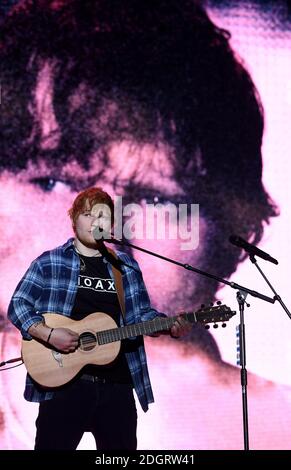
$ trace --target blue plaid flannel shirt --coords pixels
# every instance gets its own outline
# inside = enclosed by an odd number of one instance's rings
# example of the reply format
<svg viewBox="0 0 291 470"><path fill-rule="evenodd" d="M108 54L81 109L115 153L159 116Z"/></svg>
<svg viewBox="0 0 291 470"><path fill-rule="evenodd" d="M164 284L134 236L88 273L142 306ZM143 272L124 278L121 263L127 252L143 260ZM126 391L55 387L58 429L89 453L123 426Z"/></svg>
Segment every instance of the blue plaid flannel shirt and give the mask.
<svg viewBox="0 0 291 470"><path fill-rule="evenodd" d="M76 296L80 266L79 256L75 253L72 237L65 244L50 251L45 252L34 260L18 285L12 297L8 310L8 318L18 328L25 339L32 339L28 332L32 324L42 320L42 314L49 312L62 314L66 316L70 316ZM122 276L125 299L126 316L125 323L130 324L150 320L157 316L166 316L151 307L149 298L138 263L130 256L122 252L116 251L119 258L123 262L122 269ZM147 411L149 403L154 401L147 365L145 349L142 341L137 350L133 352L125 353L136 393L143 410ZM27 373L24 395L25 399L29 401L38 402L52 398L55 392L51 390L44 390L33 381ZM108 267L112 280L113 275L111 266L108 262ZM124 325L122 314L120 318L121 325Z"/></svg>

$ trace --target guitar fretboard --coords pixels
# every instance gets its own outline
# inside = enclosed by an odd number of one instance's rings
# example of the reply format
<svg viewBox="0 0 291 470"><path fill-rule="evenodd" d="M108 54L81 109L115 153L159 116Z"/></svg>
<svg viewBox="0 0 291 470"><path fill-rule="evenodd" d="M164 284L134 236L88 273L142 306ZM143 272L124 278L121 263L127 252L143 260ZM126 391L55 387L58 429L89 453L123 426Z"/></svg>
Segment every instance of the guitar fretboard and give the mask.
<svg viewBox="0 0 291 470"><path fill-rule="evenodd" d="M174 316L175 317L157 317L153 320L137 323L132 325L128 325L117 328L110 329L98 332L96 333L98 344L100 345L109 343L137 336L151 334L159 331L166 330L170 329L178 317ZM186 313L182 315L190 322L196 321L195 313Z"/></svg>

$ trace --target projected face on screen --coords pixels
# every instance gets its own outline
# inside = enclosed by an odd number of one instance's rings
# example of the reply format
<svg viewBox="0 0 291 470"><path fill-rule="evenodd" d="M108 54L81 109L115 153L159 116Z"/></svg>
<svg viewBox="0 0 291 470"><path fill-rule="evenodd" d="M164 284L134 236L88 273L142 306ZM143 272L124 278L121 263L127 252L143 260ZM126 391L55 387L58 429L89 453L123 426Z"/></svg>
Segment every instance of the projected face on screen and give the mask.
<svg viewBox="0 0 291 470"><path fill-rule="evenodd" d="M78 192L86 187L100 186L113 196L122 196L123 207L132 202L142 208L136 219L145 234L144 217L147 204L158 203L164 208L171 204L199 204L198 242L193 249L181 250L182 232L174 239L167 239L133 236L132 243L223 277L229 277L238 267L240 251L228 243L229 235L236 234L257 242L261 239L265 222L271 220L276 211L262 181L262 148L263 121L260 103L251 77L235 58L229 46L227 34L213 26L198 8L192 17L190 2L185 2L184 23L178 24L175 14L169 13L164 35L157 40L156 32L163 14L158 8L155 18L147 17L146 11L135 27L129 22L127 31L121 42L118 30L119 22L105 15L99 28L101 32L113 30L111 36L96 36L89 42L92 25L66 23L63 16L50 44L47 39L53 33L40 34L52 26L46 24L31 28L25 42L19 28L8 27L6 35L1 107L3 139L0 161L1 272L0 306L3 317L14 288L32 260L42 252L63 243L73 233L67 211ZM219 351L211 335L198 329L183 347L161 341L162 354L151 340L148 344L156 395L163 404L152 414L159 424L164 422L168 405L172 407L173 419L164 426L171 429L172 437L166 442L172 446L191 448L199 441L200 448L212 448L217 430L214 422L207 423L214 430L210 433L199 421L199 434L193 427L199 418L180 404L181 393L191 397L200 374L189 377L189 370L200 370L201 383L200 396L206 396L206 384L219 382L211 403L223 405L227 389L236 409L233 421L239 439L240 405L238 370L231 367L218 367ZM214 300L218 293L218 284L136 251L134 255L141 266L153 305L168 314L182 308L189 309ZM17 406L23 385L18 375L11 372L3 386L5 394L9 396L10 418L18 414L20 425L18 446L30 446L23 430L27 426L33 436L32 424L27 424L28 405ZM19 355L19 337L7 327L2 352L5 358ZM142 445L148 448L155 445L151 440L150 425L143 423L140 432ZM213 9L212 13L218 23L231 29L231 18ZM172 383L171 394L158 380L163 373ZM173 376L178 367L184 378L179 387L174 385ZM185 34L184 24L188 24L190 16L195 26ZM188 438L182 442L178 438L185 425ZM32 15L26 20L31 26L41 19ZM242 20L233 31L233 37L245 24ZM183 424L174 427L177 416L183 416ZM119 18L126 14L126 6L120 6ZM148 29L146 38L140 31L144 23ZM203 364L191 363L193 357L200 357ZM227 356L225 341L220 336L223 352ZM173 358L173 366L166 367L168 358ZM206 411L208 404L201 402L200 407ZM203 379L203 370L207 370L210 375ZM195 40L198 29L201 41ZM34 30L39 39L33 41ZM167 446L161 437L160 446Z"/></svg>
<svg viewBox="0 0 291 470"><path fill-rule="evenodd" d="M72 234L67 212L78 190L94 185L101 186L111 194L122 196L122 207L115 209L124 212L128 202L134 203L138 206L135 221L137 236L143 240L136 240L135 231L128 233L136 244L143 246L144 227L148 222L145 212L150 203L158 202L161 210L169 202L178 204L187 201L187 196L176 179L172 159L173 148L163 142L151 142L139 143L129 134L117 139L108 131L106 123L97 124L98 112L104 121L117 119L116 114L120 112L120 117L126 127L126 118L114 102L108 102L104 99L100 110L96 109L82 123L83 129L73 129L71 139L82 139L82 132L89 132L93 141L93 149L84 157L86 164L82 165L82 156L77 145L74 150L78 155L65 155L69 162L57 162L55 155L62 157L61 153L65 151L62 147L67 130L64 122L59 122L54 108L56 83L54 68L58 67L48 60L41 64L36 76L36 82L31 91L32 100L28 103L31 125L27 146L35 146L36 160L29 159L25 168L15 171L4 170L0 177L1 185L1 211L3 219L2 232L3 243L1 248L3 272L10 273L3 279L1 303L2 311L5 311L16 281L25 271L33 258L46 249L61 243ZM153 302L162 310L174 312L178 305L192 302L194 281L187 281L188 277L180 268L172 267L165 283L161 281L162 273L167 267L155 262L157 272L154 278L150 275L153 259L148 260L143 258L145 275L148 279ZM179 229L175 238L162 240L163 255L186 262L197 262L203 250L203 234L206 229L203 218L192 221L198 225L191 229L201 235L201 242L185 250L180 248L188 241L179 237ZM94 102L90 104L90 95L94 92L81 82L67 99L69 117L82 111L82 101L93 108ZM161 247L161 240L157 245L157 235L153 232L147 246L158 252ZM167 229L171 221L164 220ZM121 234L126 235L126 225ZM145 227L148 234L151 227ZM172 285L176 286L173 292Z"/></svg>

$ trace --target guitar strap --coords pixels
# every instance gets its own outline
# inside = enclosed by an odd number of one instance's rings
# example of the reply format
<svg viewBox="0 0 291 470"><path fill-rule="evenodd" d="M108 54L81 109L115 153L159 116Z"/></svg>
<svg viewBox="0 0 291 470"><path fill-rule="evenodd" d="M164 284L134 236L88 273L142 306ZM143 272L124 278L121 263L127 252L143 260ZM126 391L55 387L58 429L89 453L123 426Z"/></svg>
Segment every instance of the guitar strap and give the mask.
<svg viewBox="0 0 291 470"><path fill-rule="evenodd" d="M111 264L112 268L115 285L118 298L123 318L125 318L125 301L123 285L122 280L122 276L121 271L114 266L114 264ZM107 249L112 256L117 260L118 259L117 255L114 251L113 249L107 248Z"/></svg>

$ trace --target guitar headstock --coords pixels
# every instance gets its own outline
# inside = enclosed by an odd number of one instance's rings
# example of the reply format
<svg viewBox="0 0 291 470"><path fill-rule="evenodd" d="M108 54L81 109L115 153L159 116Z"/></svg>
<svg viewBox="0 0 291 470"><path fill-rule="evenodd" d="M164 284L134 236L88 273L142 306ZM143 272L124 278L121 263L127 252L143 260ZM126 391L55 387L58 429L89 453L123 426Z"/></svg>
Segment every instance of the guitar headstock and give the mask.
<svg viewBox="0 0 291 470"><path fill-rule="evenodd" d="M210 327L209 323L214 323L214 328L218 327L218 323L222 323L222 327L226 326L226 322L230 320L236 313L236 311L231 310L229 306L223 305L219 302L215 307L212 303L209 307L202 306L199 310L192 314L194 318L194 322L205 324L205 327L208 328Z"/></svg>

